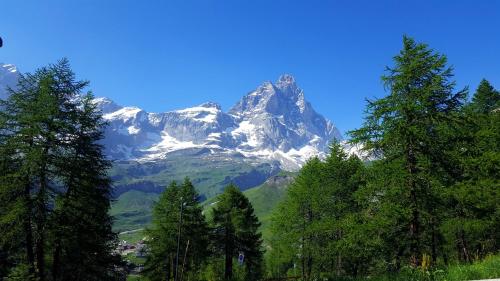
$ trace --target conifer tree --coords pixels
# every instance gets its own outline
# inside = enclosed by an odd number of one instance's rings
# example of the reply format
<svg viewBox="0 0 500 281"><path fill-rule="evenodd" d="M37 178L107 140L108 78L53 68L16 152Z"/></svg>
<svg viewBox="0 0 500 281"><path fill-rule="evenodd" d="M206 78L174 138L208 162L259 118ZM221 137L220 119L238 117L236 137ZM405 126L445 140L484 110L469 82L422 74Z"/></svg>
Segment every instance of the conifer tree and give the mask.
<svg viewBox="0 0 500 281"><path fill-rule="evenodd" d="M213 209L212 222L214 229L214 244L216 251L224 256L224 280L231 280L233 277L233 268L234 260L241 255L244 257L243 263L245 270L245 275L243 280L259 280L262 275L262 241L261 234L258 230L260 226L258 219L254 213L254 209L249 201L234 184L230 184L218 198L218 202L215 208Z"/></svg>
<svg viewBox="0 0 500 281"><path fill-rule="evenodd" d="M443 226L444 232L449 243L449 250L456 253L456 258L460 261L469 262L498 251L500 238L498 234L500 229L500 208L498 203L500 199L500 183L498 177L500 173L500 113L494 109L499 107L500 94L486 80L482 80L471 102L463 111L464 122L459 133L463 141L457 144L452 156L458 159L457 172L455 176L455 183L447 192L447 205L450 212Z"/></svg>
<svg viewBox="0 0 500 281"><path fill-rule="evenodd" d="M363 144L366 150L377 154L383 163L382 170L391 173L380 181L379 190L372 194L383 206L378 214L389 219L395 219L396 229L403 228L407 230L403 233L399 233L395 240L399 249L394 257L397 261L402 256L409 256L412 266L419 266L423 253L431 253L434 261L437 257L437 231L440 219L438 209L443 178L446 177L446 171L451 165L447 162L445 152L450 150L450 131L454 126L454 117L463 105L467 89L454 93L453 70L448 66L446 57L434 51L424 44L417 43L412 39L405 36L403 40L403 49L394 59L394 67L387 67L387 74L381 78L390 93L386 97L368 102L367 113L363 127L352 132L353 142ZM400 203L398 211L391 208L395 202ZM387 211L384 215L383 210Z"/></svg>
<svg viewBox="0 0 500 281"><path fill-rule="evenodd" d="M333 275L339 275L344 274L355 276L366 267L366 251L358 252L356 247L363 243L358 241L353 245L351 240L356 237L352 226L360 224L359 220L360 216L361 207L356 199L356 194L365 184L365 170L363 162L356 156L348 156L339 143L332 143L329 154L325 160L320 174L323 182L324 188L320 195L324 202L321 206L321 215L319 223L324 226L320 228L325 230L324 240L329 241L326 247L326 253L323 254L325 267L323 271L329 272Z"/></svg>
<svg viewBox="0 0 500 281"><path fill-rule="evenodd" d="M472 99L471 107L476 113L487 114L491 112L496 109L500 108L500 93L496 90L493 87L487 80L483 79L480 83Z"/></svg>
<svg viewBox="0 0 500 281"><path fill-rule="evenodd" d="M273 256L278 251L282 263L286 265L283 270L292 270L291 265L299 269L302 280L311 280L319 277L326 272L329 276L340 275L356 275L365 264L365 251L357 252L351 251L361 242L356 240L358 233L352 229L354 225L362 223L358 221L360 208L355 199L355 194L364 184L364 164L355 156L349 157L337 142L331 145L330 153L323 163L317 158L310 159L301 169L294 181L288 189L287 197L279 205L273 215L271 228L274 236L278 238L274 240L271 246ZM280 275L287 272L279 272Z"/></svg>
<svg viewBox="0 0 500 281"><path fill-rule="evenodd" d="M301 169L294 181L288 189L287 196L285 200L279 205L273 216L272 223L273 234L279 236L279 241L272 246L280 250L283 258L288 255L290 259L290 263L295 265L300 271L301 276L303 280L309 280L317 275L318 271L313 268L317 263L317 259L322 255L317 252L322 248L318 243L321 239L318 235L318 229L315 229L316 223L320 216L320 210L319 206L324 198L328 197L323 191L322 178L320 177L323 167L323 163L317 158L312 158Z"/></svg>
<svg viewBox="0 0 500 281"><path fill-rule="evenodd" d="M65 190L56 197L56 203L51 219L51 233L52 263L51 268L52 280L116 280L119 276L115 271L115 266L119 265L119 259L112 254L116 246L116 236L112 231L112 220L108 213L110 208L111 182L107 174L110 163L103 154L102 147L99 142L103 137L103 122L100 114L92 100L91 94L82 97L78 114L73 116L75 124L72 147L64 162L59 164L63 173Z"/></svg>
<svg viewBox="0 0 500 281"><path fill-rule="evenodd" d="M154 206L152 226L147 231L148 240L147 243L149 252L147 257L145 273L150 280L173 280L177 274L177 280L197 279L200 267L208 256L208 227L200 205L198 201L199 196L194 187L187 177L181 186L173 181L162 194L157 204ZM176 244L179 237L179 246Z"/></svg>
<svg viewBox="0 0 500 281"><path fill-rule="evenodd" d="M31 74L21 75L15 91L10 90L8 99L0 102L1 113L0 122L0 162L6 169L0 184L0 198L8 205L0 210L0 236L8 238L2 241L0 249L6 249L11 253L12 273L18 275L25 269L27 275L42 281L52 279L76 280L81 277L90 280L107 280L101 276L115 276L115 263L111 251L114 235L111 231L111 219L108 215L110 184L106 174L107 163L97 142L102 134L102 124L99 114L91 103L92 96L88 95L82 99L82 91L87 87L88 82L76 80L67 60L62 60L56 64L42 68ZM82 259L56 258L55 251L62 257L70 253L76 254L80 257L88 257L85 263ZM80 270L60 277L65 268L78 268ZM73 203L81 199L79 209L72 208L73 204L66 204L68 197ZM66 224L58 219L63 215L73 222ZM60 241L59 246L52 245L52 241ZM68 248L68 241L73 242L73 246ZM80 277L79 272L85 272ZM99 268L99 272L92 269ZM91 258L92 255L100 258Z"/></svg>

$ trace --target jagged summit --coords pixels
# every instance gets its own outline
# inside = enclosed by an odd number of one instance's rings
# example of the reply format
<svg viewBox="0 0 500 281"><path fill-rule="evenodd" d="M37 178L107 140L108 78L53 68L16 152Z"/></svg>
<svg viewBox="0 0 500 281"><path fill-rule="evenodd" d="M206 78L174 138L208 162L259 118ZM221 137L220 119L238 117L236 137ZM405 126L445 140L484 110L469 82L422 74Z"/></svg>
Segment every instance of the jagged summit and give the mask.
<svg viewBox="0 0 500 281"><path fill-rule="evenodd" d="M303 91L296 85L295 78L288 74L283 74L274 85L272 82L265 82L255 90L244 96L229 112L231 114L237 116L253 115L263 113L267 113L279 115L286 114L286 111L294 110L294 104L300 107L307 105L304 99Z"/></svg>
<svg viewBox="0 0 500 281"><path fill-rule="evenodd" d="M285 74L281 75L275 84L277 88L281 89L282 91L292 93L297 93L301 91L296 92L298 90L295 79L292 75L288 74Z"/></svg>
<svg viewBox="0 0 500 281"><path fill-rule="evenodd" d="M328 148L328 144L334 139L341 139L341 135L333 123L317 113L305 98L304 91L299 88L294 77L284 73L275 83L265 82L242 98L228 112L224 112L219 104L212 102L206 102L196 106L162 113L149 113L137 107L129 106L124 107L105 97L95 98L94 102L102 112L109 125L106 129L104 142L108 156L114 160L135 161L158 161L169 157L170 153L180 154L199 149L205 153L226 157L240 157L261 163L273 163L286 170L296 170L310 157L324 155ZM6 93L1 91L7 86L15 86L19 74L15 66L3 64L0 67L0 95Z"/></svg>
<svg viewBox="0 0 500 281"><path fill-rule="evenodd" d="M330 141L334 139L341 139L341 135L332 123L316 112L305 99L303 90L298 87L293 76L286 74L280 77L276 83L266 82L245 96L227 113L223 112L220 105L214 102L207 102L193 107L162 113L148 113L133 107L120 108L116 111L105 115L111 122L106 135L112 141L108 143L109 153L116 159L135 159L143 161L153 161L167 157L169 153L195 148L208 148L211 153L237 153L245 157L278 163L283 169L296 170L310 157L324 154ZM106 99L99 99L98 103L108 110L113 103Z"/></svg>
<svg viewBox="0 0 500 281"><path fill-rule="evenodd" d="M93 100L96 105L100 108L103 114L110 113L118 110L122 108L121 106L120 106L110 99L105 97L98 97L100 98L96 98Z"/></svg>
<svg viewBox="0 0 500 281"><path fill-rule="evenodd" d="M207 102L205 102L199 105L199 107L214 108L219 109L217 110L222 110L222 109L221 105L215 102L209 101Z"/></svg>

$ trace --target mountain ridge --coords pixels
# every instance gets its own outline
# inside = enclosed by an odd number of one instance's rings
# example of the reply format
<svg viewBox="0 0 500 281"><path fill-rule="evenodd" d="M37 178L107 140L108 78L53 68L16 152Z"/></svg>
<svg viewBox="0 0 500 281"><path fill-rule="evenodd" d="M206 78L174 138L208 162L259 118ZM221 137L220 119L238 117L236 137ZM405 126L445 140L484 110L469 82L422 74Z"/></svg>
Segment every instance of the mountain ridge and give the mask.
<svg viewBox="0 0 500 281"><path fill-rule="evenodd" d="M312 106L305 98L304 91L298 86L294 77L289 74L283 74L274 82L266 81L245 95L232 107L226 113L218 103L210 101L191 107L159 113L152 113L135 106L122 106L107 97L96 97L94 102L102 112L104 118L109 124L106 129L104 143L108 157L113 160L148 162L165 159L170 153L191 149L208 149L209 153L227 155L231 157L235 155L242 156L256 162L268 162L277 163L281 169L293 171L298 169L310 158L316 156L323 157L327 151L329 143L335 139L342 140L342 136L333 123L314 110ZM20 74L14 64L0 64L0 94L0 98L7 98L6 87L14 87Z"/></svg>
<svg viewBox="0 0 500 281"><path fill-rule="evenodd" d="M114 159L146 162L164 159L170 152L193 148L208 148L212 153L241 154L246 157L269 161L277 161L284 170L297 170L310 157L323 155L333 139L341 140L342 136L332 122L316 112L305 98L303 90L298 87L293 76L284 74L275 83L265 82L254 90L244 96L229 111L224 112L219 104L209 101L196 106L160 113L149 113L137 107L124 107L107 98L96 98L95 102L102 111L104 117L110 124L106 132L107 153Z"/></svg>

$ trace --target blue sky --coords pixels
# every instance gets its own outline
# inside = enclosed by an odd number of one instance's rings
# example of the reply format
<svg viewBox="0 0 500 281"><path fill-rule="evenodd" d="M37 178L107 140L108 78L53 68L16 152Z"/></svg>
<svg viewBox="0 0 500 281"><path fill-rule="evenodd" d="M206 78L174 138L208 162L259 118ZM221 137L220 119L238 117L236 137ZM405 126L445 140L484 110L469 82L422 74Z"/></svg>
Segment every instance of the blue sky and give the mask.
<svg viewBox="0 0 500 281"><path fill-rule="evenodd" d="M303 1L239 0L217 1L208 0L150 1L104 0L58 1L52 0L14 1L2 0L0 7L0 34L4 39L4 46L0 51L0 62L16 64L21 71L30 71L64 57L69 58L73 68L79 78L91 80L91 88L97 96L108 96L123 105L136 105L154 113L196 105L208 100L218 102L227 110L241 97L265 81L275 81L281 73L293 74L309 100L317 111L336 123L342 132L361 126L366 98L379 97L385 94L380 79L386 65L391 65L391 58L400 50L403 33L409 35L448 56L450 64L454 65L458 87L469 86L473 90L484 76L500 89L500 1Z"/></svg>

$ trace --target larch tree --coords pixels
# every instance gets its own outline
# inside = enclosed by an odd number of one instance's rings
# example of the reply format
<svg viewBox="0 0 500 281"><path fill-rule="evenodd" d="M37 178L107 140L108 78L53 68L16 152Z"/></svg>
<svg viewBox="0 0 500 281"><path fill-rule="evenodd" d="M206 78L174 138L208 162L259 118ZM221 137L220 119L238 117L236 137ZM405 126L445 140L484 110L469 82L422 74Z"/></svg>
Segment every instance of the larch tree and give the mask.
<svg viewBox="0 0 500 281"><path fill-rule="evenodd" d="M216 255L220 254L224 256L224 280L232 280L234 268L233 267L234 261L242 254L245 274L243 280L259 280L262 275L262 239L259 231L260 223L254 213L254 209L249 201L239 189L231 183L218 198L217 204L213 210L212 219L214 246L216 250Z"/></svg>
<svg viewBox="0 0 500 281"><path fill-rule="evenodd" d="M488 254L498 252L500 238L498 234L500 230L500 207L498 203L500 199L500 184L498 176L500 172L500 112L496 109L500 107L500 93L492 87L488 81L482 80L470 103L464 108L462 116L464 121L461 125L460 137L462 141L457 144L451 156L457 158L459 164L456 168L455 182L453 186L447 190L446 196L447 200L446 204L449 208L448 216L442 228L447 239L450 252L456 252L456 258L463 262L470 262L484 257Z"/></svg>
<svg viewBox="0 0 500 281"><path fill-rule="evenodd" d="M199 196L194 187L187 177L180 186L175 182L171 183L162 194L158 202L154 207L152 225L147 231L149 251L147 257L145 273L150 280L173 280L177 274L178 280L190 280L198 278L200 268L208 256L208 238L209 232L207 224L200 205L198 201Z"/></svg>
<svg viewBox="0 0 500 281"><path fill-rule="evenodd" d="M365 121L362 127L351 132L352 142L362 144L366 150L378 156L384 164L382 168L393 170L391 177L380 183L380 189L374 194L382 204L386 205L389 214L393 202L400 202L398 225L407 230L397 237L396 243L402 243L395 259L408 255L411 265L419 267L424 253L431 253L433 261L437 258L437 241L436 237L440 219L436 207L439 203L443 185L441 179L446 176L447 167L445 152L450 149L449 128L453 128L454 118L464 104L467 88L454 93L455 83L452 79L453 75L452 68L448 66L446 57L434 51L424 44L417 43L406 35L403 39L403 48L399 54L394 57L394 66L388 67L382 80L389 93L386 97L368 102Z"/></svg>
<svg viewBox="0 0 500 281"><path fill-rule="evenodd" d="M102 136L103 124L98 110L92 105L90 93L83 93L89 82L76 80L67 60L63 59L58 63L21 76L15 90L10 89L8 99L0 102L0 163L6 167L0 183L0 196L7 206L0 209L0 236L8 238L1 241L1 248L15 254L10 257L11 271L18 275L25 269L25 279L35 278L39 280L80 280L107 280L103 276L119 277L116 273L117 257L112 257L112 247L115 237L111 230L111 219L108 214L111 185L106 173L109 163L105 158L98 142ZM80 263L82 259L59 258L71 253L76 254L80 257L88 257L86 262ZM87 274L81 275L76 272L69 273L64 269L73 267ZM60 222L62 215L77 224ZM79 202L79 209L67 202ZM78 242L69 247L68 241ZM54 246L53 241L61 242ZM91 270L98 267L99 271Z"/></svg>

